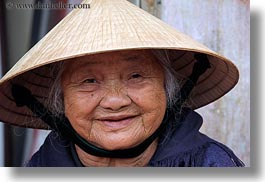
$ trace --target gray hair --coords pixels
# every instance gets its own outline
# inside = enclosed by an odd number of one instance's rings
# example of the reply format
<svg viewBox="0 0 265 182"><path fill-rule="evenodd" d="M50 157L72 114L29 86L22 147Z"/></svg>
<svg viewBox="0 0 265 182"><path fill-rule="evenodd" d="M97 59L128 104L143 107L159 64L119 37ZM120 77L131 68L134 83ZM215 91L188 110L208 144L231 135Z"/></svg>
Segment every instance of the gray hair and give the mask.
<svg viewBox="0 0 265 182"><path fill-rule="evenodd" d="M172 66L171 61L169 57L169 51L167 50L152 50L151 52L157 59L164 70L165 76L165 88L167 100L167 107L171 108L172 106L176 101L176 94L180 89L179 81L177 78L177 74L173 67ZM64 107L63 94L61 86L61 77L64 70L64 62L62 61L58 63L54 63L52 70L53 79L54 78L55 78L50 90L46 105L51 112L56 116L60 116L65 113L64 112Z"/></svg>

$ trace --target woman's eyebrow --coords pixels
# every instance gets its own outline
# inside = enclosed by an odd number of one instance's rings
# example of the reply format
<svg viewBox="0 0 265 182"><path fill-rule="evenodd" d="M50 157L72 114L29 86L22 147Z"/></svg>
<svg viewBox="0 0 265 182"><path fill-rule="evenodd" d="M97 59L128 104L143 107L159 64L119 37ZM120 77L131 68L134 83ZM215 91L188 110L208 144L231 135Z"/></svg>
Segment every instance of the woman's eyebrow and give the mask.
<svg viewBox="0 0 265 182"><path fill-rule="evenodd" d="M123 59L127 61L134 60L135 60L139 58L139 56L137 55L134 56L126 57Z"/></svg>
<svg viewBox="0 0 265 182"><path fill-rule="evenodd" d="M92 65L96 65L105 64L104 62L92 60L87 60L89 61L85 61L78 64L80 65L77 66L81 67L84 67ZM144 57L141 55L131 55L133 56L124 55L124 58L123 56L122 61L136 61L140 60L138 61L142 60L143 59L140 59Z"/></svg>
<svg viewBox="0 0 265 182"><path fill-rule="evenodd" d="M143 59L144 57L141 55L134 55L132 56L126 57L125 56L124 61L139 61Z"/></svg>
<svg viewBox="0 0 265 182"><path fill-rule="evenodd" d="M90 60L88 61L84 61L80 63L79 63L78 67L82 67L81 68L92 65L105 64L103 62L99 61Z"/></svg>

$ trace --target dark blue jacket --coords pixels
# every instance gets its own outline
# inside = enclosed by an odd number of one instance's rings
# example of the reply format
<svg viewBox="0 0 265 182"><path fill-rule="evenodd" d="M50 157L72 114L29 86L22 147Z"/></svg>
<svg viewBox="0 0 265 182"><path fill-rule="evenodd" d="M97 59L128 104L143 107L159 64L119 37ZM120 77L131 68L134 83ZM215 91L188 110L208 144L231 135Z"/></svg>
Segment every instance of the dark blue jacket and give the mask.
<svg viewBox="0 0 265 182"><path fill-rule="evenodd" d="M229 148L199 132L199 130L202 124L202 117L197 113L189 109L186 116L177 126L173 132L171 124L169 124L164 134L159 139L159 143L156 151L149 163L148 166L159 167L240 167L244 165ZM38 152L36 152L26 166L31 167L81 167L83 166L79 159L75 150L74 144L65 139L60 137L56 132L51 132L46 139L44 143L40 148Z"/></svg>

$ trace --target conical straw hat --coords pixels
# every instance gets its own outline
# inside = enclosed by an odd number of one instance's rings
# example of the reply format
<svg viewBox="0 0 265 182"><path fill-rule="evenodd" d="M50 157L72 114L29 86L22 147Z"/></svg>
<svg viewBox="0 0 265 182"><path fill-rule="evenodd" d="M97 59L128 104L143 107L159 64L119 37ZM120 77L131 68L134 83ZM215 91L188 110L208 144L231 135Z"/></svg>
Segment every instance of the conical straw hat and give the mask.
<svg viewBox="0 0 265 182"><path fill-rule="evenodd" d="M214 101L222 96L235 86L238 80L238 71L235 65L227 59L188 37L188 36L174 29L160 20L125 0L84 0L83 4L90 4L90 9L76 9L71 12L17 62L13 67L0 81L0 120L4 122L27 127L40 128L47 128L46 124L34 116L30 110L26 107L17 107L11 94L11 87L13 83L18 83L30 89L33 95L40 101L44 103L47 98L53 79L50 75L50 69L49 64L73 58L112 51L118 51L134 49L169 49L175 57L172 60L174 67L180 75L188 76L191 74L194 60L194 52L207 53L211 66L200 78L196 86L193 90L192 95L187 102L192 108L196 109Z"/></svg>

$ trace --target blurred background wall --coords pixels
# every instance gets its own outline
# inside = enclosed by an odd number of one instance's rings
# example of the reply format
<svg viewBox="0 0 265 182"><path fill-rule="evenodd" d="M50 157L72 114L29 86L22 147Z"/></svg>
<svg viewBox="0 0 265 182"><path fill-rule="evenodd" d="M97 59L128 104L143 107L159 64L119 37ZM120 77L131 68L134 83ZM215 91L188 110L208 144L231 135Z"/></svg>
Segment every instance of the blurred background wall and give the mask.
<svg viewBox="0 0 265 182"><path fill-rule="evenodd" d="M190 36L194 39L202 43L211 49L223 55L229 59L239 68L240 76L239 82L233 90L217 101L202 108L197 110L204 118L204 123L201 131L230 147L244 162L246 166L250 166L250 1L248 0L143 0L137 2L147 11L160 18L167 23L182 32Z"/></svg>
<svg viewBox="0 0 265 182"><path fill-rule="evenodd" d="M4 44L2 43L4 43L3 39L4 37L3 32L5 31L2 31L2 30L4 26L3 18L0 18L0 33L1 31L0 36L0 78L3 74L2 62L3 60L3 48ZM0 125L0 166L3 166L4 164L4 149L3 151L4 147L4 126L1 122ZM3 11L4 9L1 2L0 3L0 17L3 13Z"/></svg>
<svg viewBox="0 0 265 182"><path fill-rule="evenodd" d="M238 66L240 73L240 79L238 84L233 90L217 101L197 111L204 116L204 124L201 131L230 147L244 162L248 166L250 166L250 60L250 7L249 0L128 0L161 19L172 26L207 46L211 49L225 56L234 62ZM2 69L4 73L29 49L55 25L61 19L70 11L61 9L53 10L43 9L39 10L29 9L8 9L4 6L9 2L16 3L36 3L36 0L6 0L1 2L1 20L4 24L1 23L1 50L4 50L5 56L1 55ZM27 129L0 124L0 134L4 136L4 140L0 140L0 166L21 166L40 146L49 131ZM82 2L80 0L38 0L43 3L53 2L74 3Z"/></svg>

